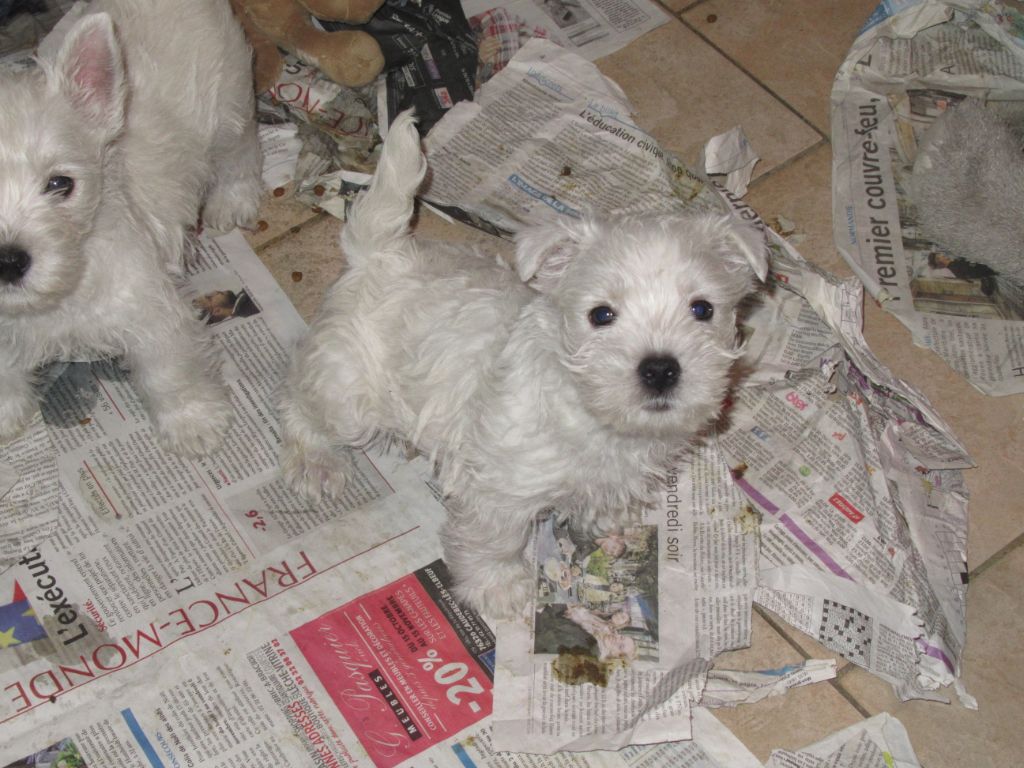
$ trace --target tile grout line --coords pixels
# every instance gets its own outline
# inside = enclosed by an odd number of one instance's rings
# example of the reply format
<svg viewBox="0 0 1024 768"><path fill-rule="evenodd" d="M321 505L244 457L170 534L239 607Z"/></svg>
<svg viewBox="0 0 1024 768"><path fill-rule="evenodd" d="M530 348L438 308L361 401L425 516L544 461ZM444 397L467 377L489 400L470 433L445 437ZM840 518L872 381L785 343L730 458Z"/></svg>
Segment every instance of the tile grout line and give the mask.
<svg viewBox="0 0 1024 768"><path fill-rule="evenodd" d="M741 64L735 60L727 53L693 25L677 14L676 18L688 29L699 37L714 50L735 66L758 86L780 103L813 131L823 139L828 140L828 136L805 117L796 109Z"/></svg>
<svg viewBox="0 0 1024 768"><path fill-rule="evenodd" d="M1015 538L987 559L980 565L968 572L970 582L1003 560L1013 551L1021 547L1024 542L1024 532ZM829 681L835 690L866 718L872 716L869 710L861 704L855 694L846 689L842 679L858 666L849 661L842 669L838 670L835 678Z"/></svg>
<svg viewBox="0 0 1024 768"><path fill-rule="evenodd" d="M1021 533L975 568L968 571L968 584L1004 559L1014 550L1020 548L1024 541L1024 533Z"/></svg>
<svg viewBox="0 0 1024 768"><path fill-rule="evenodd" d="M753 608L761 618L795 650L797 651L804 660L809 660L811 657L796 641L791 638L779 621L772 616L768 610L757 604L753 604Z"/></svg>
<svg viewBox="0 0 1024 768"><path fill-rule="evenodd" d="M837 670L835 678L827 681L836 692L841 696L865 719L872 716L869 710L850 692L842 685L841 678L855 666L852 662L847 661L846 665ZM812 658L810 654L794 640L790 636L787 627L783 626L772 616L768 610L759 605L755 604L753 608L761 618L795 650L805 661ZM788 629L800 630L791 627Z"/></svg>
<svg viewBox="0 0 1024 768"><path fill-rule="evenodd" d="M816 142L806 147L770 169L764 173L751 179L747 190L753 190L764 180L768 179L778 172L786 169L811 153L822 147L830 144L827 139L821 138Z"/></svg>
<svg viewBox="0 0 1024 768"><path fill-rule="evenodd" d="M701 5L706 3L709 0L695 0L679 10L673 13L670 9L671 15L679 15L688 12Z"/></svg>
<svg viewBox="0 0 1024 768"><path fill-rule="evenodd" d="M841 679L846 671L855 665L851 663L837 673L836 677L829 681L832 688L842 697L860 714L866 719L872 717L870 710L861 703L854 694L847 690L843 684Z"/></svg>

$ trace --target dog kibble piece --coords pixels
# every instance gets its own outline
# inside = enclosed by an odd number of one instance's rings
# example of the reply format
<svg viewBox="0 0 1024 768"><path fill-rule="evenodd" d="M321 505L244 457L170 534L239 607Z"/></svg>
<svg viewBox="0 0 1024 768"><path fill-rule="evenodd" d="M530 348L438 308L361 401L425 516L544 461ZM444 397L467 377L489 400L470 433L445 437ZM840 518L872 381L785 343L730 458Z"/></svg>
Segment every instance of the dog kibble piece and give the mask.
<svg viewBox="0 0 1024 768"><path fill-rule="evenodd" d="M712 24L716 22L717 20L717 15L715 14L709 14L707 17L707 22Z"/></svg>
<svg viewBox="0 0 1024 768"><path fill-rule="evenodd" d="M269 226L268 222L264 220L259 220L257 223L257 229L259 232L263 232L267 230Z"/></svg>
<svg viewBox="0 0 1024 768"><path fill-rule="evenodd" d="M283 187L278 187L273 190L273 197L281 197L286 193Z"/></svg>
<svg viewBox="0 0 1024 768"><path fill-rule="evenodd" d="M303 278L303 273L300 271L293 271L291 274L291 278L293 282L300 282Z"/></svg>
<svg viewBox="0 0 1024 768"><path fill-rule="evenodd" d="M323 185L318 184L313 189L314 196L321 197L324 195L326 190Z"/></svg>

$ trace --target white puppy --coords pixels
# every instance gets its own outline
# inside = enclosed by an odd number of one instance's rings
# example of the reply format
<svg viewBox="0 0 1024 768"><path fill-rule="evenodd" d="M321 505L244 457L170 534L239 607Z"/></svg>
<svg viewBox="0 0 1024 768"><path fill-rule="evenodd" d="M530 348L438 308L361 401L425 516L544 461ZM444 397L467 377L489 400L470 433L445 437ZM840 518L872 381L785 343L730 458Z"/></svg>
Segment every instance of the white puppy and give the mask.
<svg viewBox="0 0 1024 768"><path fill-rule="evenodd" d="M221 231L253 219L259 202L261 158L256 133L250 50L226 0L95 0L59 43L59 51L31 72L0 76L0 266L0 441L16 436L37 409L32 374L49 360L123 356L164 446L184 455L203 454L216 446L231 423L231 410L212 344L192 310L177 296L171 272L181 270L187 227L196 224L202 204L207 225Z"/></svg>
<svg viewBox="0 0 1024 768"><path fill-rule="evenodd" d="M343 490L346 464L339 445L359 446L397 435L436 460L443 487L454 503L442 540L460 599L493 616L509 616L524 606L532 588L522 554L536 512L555 506L577 525L601 529L626 522L641 506L669 459L718 416L738 350L735 307L767 270L763 235L723 215L573 221L526 230L517 239L515 271L492 259L445 244L416 242L407 232L416 191L426 171L413 118L406 112L393 124L371 187L358 202L340 238L350 267L330 291L308 335L295 354L279 403L284 432L282 468L287 483L313 499Z"/></svg>

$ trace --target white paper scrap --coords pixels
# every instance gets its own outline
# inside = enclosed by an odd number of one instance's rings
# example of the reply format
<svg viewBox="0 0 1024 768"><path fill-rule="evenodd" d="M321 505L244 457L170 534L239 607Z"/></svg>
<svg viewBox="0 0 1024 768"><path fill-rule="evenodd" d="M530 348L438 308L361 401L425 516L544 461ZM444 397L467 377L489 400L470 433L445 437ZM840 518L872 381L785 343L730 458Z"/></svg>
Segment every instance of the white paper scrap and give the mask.
<svg viewBox="0 0 1024 768"><path fill-rule="evenodd" d="M731 707L741 704L750 704L772 696L782 695L792 688L835 678L836 674L836 659L810 659L805 662L768 670L752 671L714 669L709 672L700 705L711 708Z"/></svg>
<svg viewBox="0 0 1024 768"><path fill-rule="evenodd" d="M713 137L707 142L702 151L701 163L708 175L726 175L724 186L728 191L737 197L745 196L755 165L760 159L740 127L736 126L728 131Z"/></svg>

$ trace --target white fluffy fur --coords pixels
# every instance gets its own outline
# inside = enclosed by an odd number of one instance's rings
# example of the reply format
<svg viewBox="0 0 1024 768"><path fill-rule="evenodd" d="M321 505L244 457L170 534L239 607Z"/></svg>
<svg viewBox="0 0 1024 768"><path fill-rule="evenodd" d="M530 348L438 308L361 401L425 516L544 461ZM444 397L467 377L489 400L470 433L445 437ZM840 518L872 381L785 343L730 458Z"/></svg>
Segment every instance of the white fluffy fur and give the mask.
<svg viewBox="0 0 1024 768"><path fill-rule="evenodd" d="M171 273L181 270L187 227L197 223L202 204L207 225L224 231L255 217L261 187L249 48L226 0L95 0L59 43L58 53L30 73L0 76L0 248L9 260L19 251L32 259L24 274L0 281L0 441L16 435L38 407L31 385L36 368L51 360L123 355L164 446L183 455L204 454L218 445L230 424L231 411L212 344L194 313L177 295ZM72 178L74 187L68 196L46 191L49 179Z"/></svg>
<svg viewBox="0 0 1024 768"><path fill-rule="evenodd" d="M986 106L979 99L969 98L945 111L926 132L919 147L909 190L917 208L923 232L951 251L951 255L987 265L1003 279L1014 281L1017 286L1013 293L1019 296L1024 289L1024 258L1021 253L1024 242L1024 218L1016 204L1007 205L1005 201L1020 201L1024 195L1024 110L1019 103Z"/></svg>
<svg viewBox="0 0 1024 768"><path fill-rule="evenodd" d="M407 232L416 192L426 168L412 116L406 112L391 127L377 173L341 235L350 268L331 289L309 333L296 352L279 403L284 432L282 468L288 484L314 499L343 490L346 464L337 446L362 446L382 436L399 436L436 460L443 487L454 502L442 542L462 600L492 615L513 615L525 602L532 587L521 555L536 511L553 505L582 527L605 528L624 523L640 506L669 458L718 416L737 354L736 306L767 270L763 235L727 216L689 216L568 222L524 231L517 240L516 271L497 261L441 243L417 242ZM650 355L675 357L681 368L680 383L659 395L643 385L637 367ZM615 323L595 328L587 316L599 304L615 309ZM713 303L713 319L698 322L690 308L695 299Z"/></svg>

